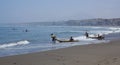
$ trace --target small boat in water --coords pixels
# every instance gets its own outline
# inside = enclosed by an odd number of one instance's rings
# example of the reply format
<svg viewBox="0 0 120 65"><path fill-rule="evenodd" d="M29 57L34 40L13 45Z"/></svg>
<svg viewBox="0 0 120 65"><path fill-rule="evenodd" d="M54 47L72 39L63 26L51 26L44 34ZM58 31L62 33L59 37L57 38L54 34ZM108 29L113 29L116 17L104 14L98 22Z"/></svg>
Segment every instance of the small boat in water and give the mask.
<svg viewBox="0 0 120 65"><path fill-rule="evenodd" d="M89 38L101 40L104 40L104 36L100 36L96 37L87 37Z"/></svg>
<svg viewBox="0 0 120 65"><path fill-rule="evenodd" d="M61 43L66 42L79 42L79 40L71 40L73 41L69 40L61 40L57 39L57 41Z"/></svg>

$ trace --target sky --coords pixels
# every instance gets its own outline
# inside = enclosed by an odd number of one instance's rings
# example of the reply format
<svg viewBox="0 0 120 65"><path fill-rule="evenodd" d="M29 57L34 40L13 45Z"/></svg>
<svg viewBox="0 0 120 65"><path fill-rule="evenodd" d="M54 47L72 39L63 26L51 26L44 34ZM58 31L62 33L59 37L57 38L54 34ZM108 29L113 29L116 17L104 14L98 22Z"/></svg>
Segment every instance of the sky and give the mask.
<svg viewBox="0 0 120 65"><path fill-rule="evenodd" d="M102 18L120 18L120 0L0 0L0 23L15 23L32 22L39 22L48 21L46 22L51 21L56 21L73 20L80 20L85 19Z"/></svg>

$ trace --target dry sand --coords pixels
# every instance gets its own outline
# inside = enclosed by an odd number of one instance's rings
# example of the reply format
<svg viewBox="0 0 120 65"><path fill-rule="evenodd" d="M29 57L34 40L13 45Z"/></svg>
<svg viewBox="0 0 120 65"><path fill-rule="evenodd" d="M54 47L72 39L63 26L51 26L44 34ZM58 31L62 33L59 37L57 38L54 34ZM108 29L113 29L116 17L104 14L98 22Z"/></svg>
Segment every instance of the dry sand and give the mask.
<svg viewBox="0 0 120 65"><path fill-rule="evenodd" d="M87 45L77 46L61 49L56 50L48 51L43 52L35 53L20 55L13 56L7 57L1 57L0 60L0 65L120 65L120 41L113 41L109 43L93 44Z"/></svg>

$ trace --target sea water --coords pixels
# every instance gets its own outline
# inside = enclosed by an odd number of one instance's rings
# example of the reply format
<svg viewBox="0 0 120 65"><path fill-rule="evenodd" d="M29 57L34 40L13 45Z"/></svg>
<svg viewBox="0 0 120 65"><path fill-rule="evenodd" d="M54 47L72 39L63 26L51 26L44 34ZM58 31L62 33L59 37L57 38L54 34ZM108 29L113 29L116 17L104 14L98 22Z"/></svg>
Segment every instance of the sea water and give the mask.
<svg viewBox="0 0 120 65"><path fill-rule="evenodd" d="M111 33L116 33L120 32L120 28L118 27L103 27L87 26L43 26L27 25L1 25L0 28L0 57L7 56L23 54L37 52L45 51L50 50L56 49L69 47L77 45L91 44L96 43L104 42L108 42L109 39L102 40L98 40L94 39L86 38L84 34L85 34L86 30L90 35L90 36L94 36L98 34L107 35ZM55 45L51 40L50 34L52 33L55 34L58 39L68 39L72 36L75 40L79 40L79 42L75 42L63 43L56 42Z"/></svg>

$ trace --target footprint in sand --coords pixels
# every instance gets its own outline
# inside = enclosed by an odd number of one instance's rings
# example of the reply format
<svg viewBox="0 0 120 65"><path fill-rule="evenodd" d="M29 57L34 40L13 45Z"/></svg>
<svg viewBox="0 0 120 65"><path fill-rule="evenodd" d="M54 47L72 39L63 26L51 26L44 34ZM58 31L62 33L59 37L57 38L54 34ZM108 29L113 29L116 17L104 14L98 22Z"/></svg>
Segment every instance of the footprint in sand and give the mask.
<svg viewBox="0 0 120 65"><path fill-rule="evenodd" d="M106 58L102 60L99 62L98 61L98 65L117 65L115 64L119 62L119 59L115 57L113 58Z"/></svg>
<svg viewBox="0 0 120 65"><path fill-rule="evenodd" d="M117 62L117 59L119 58L113 58L113 63Z"/></svg>
<svg viewBox="0 0 120 65"><path fill-rule="evenodd" d="M14 63L12 64L16 64L18 63Z"/></svg>

